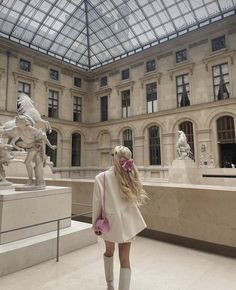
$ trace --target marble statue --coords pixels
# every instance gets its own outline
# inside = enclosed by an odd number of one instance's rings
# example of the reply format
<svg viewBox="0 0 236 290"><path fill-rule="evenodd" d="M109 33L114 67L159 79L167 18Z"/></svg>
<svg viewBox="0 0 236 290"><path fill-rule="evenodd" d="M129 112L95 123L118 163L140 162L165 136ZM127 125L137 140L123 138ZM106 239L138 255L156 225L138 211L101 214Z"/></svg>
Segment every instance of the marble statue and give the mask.
<svg viewBox="0 0 236 290"><path fill-rule="evenodd" d="M48 145L51 149L55 150L56 146L51 144L47 137L46 132L51 132L51 127L48 121L43 120L38 112L34 106L32 101L25 93L20 93L17 102L17 108L18 114L14 119L7 122L0 127L0 137L7 138L9 143L4 145L9 147L2 147L5 148L13 148L19 151L26 151L27 153L26 157L24 161L29 179L28 178L27 186L28 186L26 190L36 189L35 187L40 189L45 187L44 177L43 173L45 173L43 169L48 162L45 150L45 146Z"/></svg>
<svg viewBox="0 0 236 290"><path fill-rule="evenodd" d="M178 159L188 159L190 154L192 154L190 146L187 142L187 140L186 136L184 132L180 130L179 132L178 130L178 140L176 144L176 149L178 157Z"/></svg>
<svg viewBox="0 0 236 290"><path fill-rule="evenodd" d="M45 132L41 129L39 129L33 126L34 124L31 119L24 115L19 115L15 117L15 127L6 129L0 127L0 133L4 137L14 136L18 137L19 141L17 141L17 147L21 148L27 152L27 157L26 155L25 163L29 179L28 180L28 185L34 186L33 185L41 187L45 186L44 178L43 173L43 167L45 166L47 159L45 152L45 144L47 144L51 149L55 150L56 146L52 145L48 139ZM33 179L34 173L35 171L35 182Z"/></svg>
<svg viewBox="0 0 236 290"><path fill-rule="evenodd" d="M31 122L33 127L34 125L35 127L35 123L40 126L42 126L42 130L45 132L47 132L47 130L50 134L52 130L49 122L41 118L40 114L35 107L32 100L29 96L24 93L20 93L17 100L17 111L19 115L23 115L26 116Z"/></svg>
<svg viewBox="0 0 236 290"><path fill-rule="evenodd" d="M10 152L13 148L13 146L8 144L4 144L2 139L0 139L0 186L3 185L7 185L12 184L6 180L5 170L4 169L3 165L8 165L9 163L13 158L13 157L10 153Z"/></svg>
<svg viewBox="0 0 236 290"><path fill-rule="evenodd" d="M20 93L18 98L17 101L17 111L19 116L25 116L31 123L33 127L37 124L40 128L41 125L43 131L51 133L52 130L49 122L42 119L39 113L36 109L33 104L33 101L24 93ZM1 127L0 125L0 130L3 130L7 132L7 134L5 134L8 139L8 143L13 146L13 148L19 151L24 151L24 149L16 145L19 138L18 129L16 129L17 125L16 124L16 117L15 119L5 122Z"/></svg>

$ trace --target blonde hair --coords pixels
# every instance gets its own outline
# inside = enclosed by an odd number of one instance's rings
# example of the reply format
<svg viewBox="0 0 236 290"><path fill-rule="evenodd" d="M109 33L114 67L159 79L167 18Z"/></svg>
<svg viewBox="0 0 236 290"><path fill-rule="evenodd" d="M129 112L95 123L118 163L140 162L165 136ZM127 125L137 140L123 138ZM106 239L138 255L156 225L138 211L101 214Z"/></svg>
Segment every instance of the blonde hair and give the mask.
<svg viewBox="0 0 236 290"><path fill-rule="evenodd" d="M131 171L129 172L125 171L121 164L121 159L124 158L128 160L131 160L132 154L129 148L125 147L126 146L119 145L114 148L114 168L117 179L119 184L120 190L121 195L129 201L129 202L134 203L138 205L141 205L144 201L147 196L145 191L143 189L140 180L138 170L134 163L133 162L133 167Z"/></svg>

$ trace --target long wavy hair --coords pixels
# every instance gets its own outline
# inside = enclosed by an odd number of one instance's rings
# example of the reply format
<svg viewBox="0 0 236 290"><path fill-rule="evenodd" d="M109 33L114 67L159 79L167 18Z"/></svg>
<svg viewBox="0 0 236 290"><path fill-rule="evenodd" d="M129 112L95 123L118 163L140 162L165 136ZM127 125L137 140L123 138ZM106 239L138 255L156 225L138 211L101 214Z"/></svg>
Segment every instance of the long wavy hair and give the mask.
<svg viewBox="0 0 236 290"><path fill-rule="evenodd" d="M132 170L128 171L125 170L122 166L122 159L128 160L132 162L132 153L129 148L125 147L126 146L119 145L114 148L114 168L115 172L118 182L120 188L120 192L122 196L130 202L139 205L143 204L147 196L146 192L143 190L141 182L139 176L138 170L134 163L133 162Z"/></svg>

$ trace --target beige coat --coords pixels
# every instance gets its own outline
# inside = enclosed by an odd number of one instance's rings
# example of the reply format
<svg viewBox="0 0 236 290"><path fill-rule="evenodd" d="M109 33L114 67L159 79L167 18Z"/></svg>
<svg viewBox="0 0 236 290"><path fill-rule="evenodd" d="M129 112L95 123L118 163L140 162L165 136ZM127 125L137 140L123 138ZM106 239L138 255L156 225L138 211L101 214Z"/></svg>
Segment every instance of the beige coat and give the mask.
<svg viewBox="0 0 236 290"><path fill-rule="evenodd" d="M135 236L146 227L146 225L138 208L136 205L132 204L123 198L120 193L118 183L114 172L114 168L112 166L109 170L105 171L105 212L108 219L109 220L110 230L107 234L103 234L101 237L105 240L113 242L121 243L129 240ZM104 171L95 177L95 180L93 196L93 214L92 216L93 226L101 211L103 199L104 187Z"/></svg>

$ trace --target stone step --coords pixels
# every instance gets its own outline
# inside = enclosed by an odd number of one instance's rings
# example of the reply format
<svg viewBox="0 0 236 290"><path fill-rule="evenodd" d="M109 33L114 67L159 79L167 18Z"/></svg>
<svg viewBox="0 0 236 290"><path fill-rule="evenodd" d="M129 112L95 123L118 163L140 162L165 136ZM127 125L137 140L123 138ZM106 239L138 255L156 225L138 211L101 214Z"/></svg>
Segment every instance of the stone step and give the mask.
<svg viewBox="0 0 236 290"><path fill-rule="evenodd" d="M57 235L57 231L53 231L47 233L24 239L0 245L0 277L4 275L12 273L40 263L54 258L56 257ZM60 230L60 255L88 246L97 242L97 238L93 233L91 224L75 221L71 220L71 226Z"/></svg>

